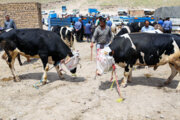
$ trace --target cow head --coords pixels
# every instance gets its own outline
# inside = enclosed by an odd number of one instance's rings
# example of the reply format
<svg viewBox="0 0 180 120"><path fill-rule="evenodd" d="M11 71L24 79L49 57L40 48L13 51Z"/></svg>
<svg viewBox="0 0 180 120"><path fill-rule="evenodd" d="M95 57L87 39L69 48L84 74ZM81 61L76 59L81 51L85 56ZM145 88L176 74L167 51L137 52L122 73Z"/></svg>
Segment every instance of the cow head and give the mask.
<svg viewBox="0 0 180 120"><path fill-rule="evenodd" d="M139 32L144 25L144 22L134 22L136 23L131 23L130 25L134 30L134 32Z"/></svg>
<svg viewBox="0 0 180 120"><path fill-rule="evenodd" d="M60 32L61 26L54 26L51 28L51 32L52 31L56 33L60 36Z"/></svg>
<svg viewBox="0 0 180 120"><path fill-rule="evenodd" d="M68 70L74 75L75 74L77 69L77 64L78 66L80 59L78 50L77 52L73 52L72 55L69 56L65 61L65 65Z"/></svg>

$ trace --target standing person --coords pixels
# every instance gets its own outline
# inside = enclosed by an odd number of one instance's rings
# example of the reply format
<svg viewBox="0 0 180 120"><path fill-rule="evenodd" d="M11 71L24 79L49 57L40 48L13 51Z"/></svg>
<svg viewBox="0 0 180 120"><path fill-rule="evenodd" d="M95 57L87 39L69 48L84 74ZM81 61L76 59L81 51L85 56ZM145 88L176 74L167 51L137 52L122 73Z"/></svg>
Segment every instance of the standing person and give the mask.
<svg viewBox="0 0 180 120"><path fill-rule="evenodd" d="M84 32L84 27L83 20L83 16L82 16L80 21L82 25L81 30L80 41L83 42Z"/></svg>
<svg viewBox="0 0 180 120"><path fill-rule="evenodd" d="M150 31L155 30L153 26L149 25L149 21L147 20L145 21L145 25L146 26L142 27L141 32L146 32Z"/></svg>
<svg viewBox="0 0 180 120"><path fill-rule="evenodd" d="M87 40L87 42L90 42L91 40L91 27L90 20L87 24L86 22L85 29L85 33Z"/></svg>
<svg viewBox="0 0 180 120"><path fill-rule="evenodd" d="M110 17L107 17L107 27L108 25L111 29L112 23L110 20Z"/></svg>
<svg viewBox="0 0 180 120"><path fill-rule="evenodd" d="M171 22L169 17L167 18L166 19L164 22L163 26L162 26L164 30L164 33L171 33L172 29L172 22Z"/></svg>
<svg viewBox="0 0 180 120"><path fill-rule="evenodd" d="M158 21L158 25L159 24L162 26L164 22L161 17Z"/></svg>
<svg viewBox="0 0 180 120"><path fill-rule="evenodd" d="M100 19L103 17L100 16L98 17L97 17L95 25L95 27L99 27L98 26L100 23Z"/></svg>
<svg viewBox="0 0 180 120"><path fill-rule="evenodd" d="M95 19L93 18L91 22L91 39L92 37L92 36L94 32L96 27L95 26Z"/></svg>
<svg viewBox="0 0 180 120"><path fill-rule="evenodd" d="M80 41L81 38L81 31L82 25L80 21L81 21L81 18L78 19L80 20L76 22L74 27L76 31L76 39L79 43L81 40Z"/></svg>
<svg viewBox="0 0 180 120"><path fill-rule="evenodd" d="M93 48L93 43L96 43L96 48L98 53L98 49L102 49L109 44L113 37L112 33L110 29L106 24L106 22L105 18L100 18L100 25L96 28L92 38L91 46L89 47ZM96 75L100 75L99 74L96 68Z"/></svg>
<svg viewBox="0 0 180 120"><path fill-rule="evenodd" d="M11 20L9 15L8 15L5 16L4 28L5 30L10 29L16 29L16 25L14 21L12 19Z"/></svg>

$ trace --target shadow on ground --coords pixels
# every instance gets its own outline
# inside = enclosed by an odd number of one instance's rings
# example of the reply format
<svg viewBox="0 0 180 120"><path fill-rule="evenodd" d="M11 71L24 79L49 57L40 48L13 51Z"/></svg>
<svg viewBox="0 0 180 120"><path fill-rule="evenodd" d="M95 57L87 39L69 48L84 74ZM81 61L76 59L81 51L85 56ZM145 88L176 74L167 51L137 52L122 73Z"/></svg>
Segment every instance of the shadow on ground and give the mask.
<svg viewBox="0 0 180 120"><path fill-rule="evenodd" d="M65 74L64 75L64 79L60 79L57 74L56 72L48 72L48 74L46 75L48 75L47 79L48 79L50 83L58 80L72 82L84 82L85 81L84 77L73 77L69 75ZM40 80L43 74L44 73L41 72L37 73L31 73L23 74L19 76L21 80L28 80L29 79Z"/></svg>
<svg viewBox="0 0 180 120"><path fill-rule="evenodd" d="M166 79L151 77L152 78L140 77L133 77L132 80L132 82L127 84L129 86L133 86L140 85L154 87L159 87L163 86L163 84L166 80ZM109 89L112 83L113 82L107 81L103 82L101 82L101 85L99 87L100 90L104 90ZM167 85L166 87L167 87L171 88L176 89L177 86L179 81L177 80L172 80L171 84ZM118 81L120 85L122 79ZM113 87L117 87L116 86L115 82Z"/></svg>
<svg viewBox="0 0 180 120"><path fill-rule="evenodd" d="M30 59L30 62L25 61L22 65L32 64L38 61L38 59Z"/></svg>

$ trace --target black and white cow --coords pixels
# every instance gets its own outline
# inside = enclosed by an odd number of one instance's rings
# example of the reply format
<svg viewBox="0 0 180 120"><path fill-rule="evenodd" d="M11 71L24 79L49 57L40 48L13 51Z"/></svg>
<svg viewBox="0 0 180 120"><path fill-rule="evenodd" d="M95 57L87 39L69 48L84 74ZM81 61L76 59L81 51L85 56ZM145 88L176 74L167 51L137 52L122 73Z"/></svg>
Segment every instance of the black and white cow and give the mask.
<svg viewBox="0 0 180 120"><path fill-rule="evenodd" d="M118 36L128 33L139 32L144 25L145 25L144 22L136 22L134 23L130 23L130 24L126 26L126 25L122 27L122 29L115 35Z"/></svg>
<svg viewBox="0 0 180 120"><path fill-rule="evenodd" d="M125 34L120 36L116 36L110 45L110 48L112 51L111 55L113 55L115 62L122 67L125 68L124 73L124 78L121 84L124 88L126 86L127 82L127 81L131 81L132 73L132 69L134 65L145 66L154 67L155 70L158 66L168 63L170 63L169 64L171 68L171 74L167 81L166 80L165 84L169 84L173 78L177 75L178 71L180 74L180 36L178 35L166 34L146 33L132 33L130 34ZM180 89L180 82L177 88L179 91Z"/></svg>
<svg viewBox="0 0 180 120"><path fill-rule="evenodd" d="M29 56L33 58L40 58L43 64L44 69L44 73L42 79L44 85L47 81L47 72L49 68L48 63L49 62L53 63L55 67L60 78L62 78L62 74L57 63L58 63L62 60L68 57L72 57L73 55L70 49L61 39L56 33L50 31L46 31L41 29L14 29L10 31L2 33L0 36L0 42L2 47L6 53L7 57L7 62L10 68L15 81L21 81L15 72L14 66L15 58L16 58L18 54L25 56ZM76 72L76 68L70 71L72 72L70 73L74 73Z"/></svg>
<svg viewBox="0 0 180 120"><path fill-rule="evenodd" d="M74 50L74 46L72 45L74 45L75 35L75 30L72 28L68 27L54 26L53 26L51 30L59 35L61 38L68 46L73 48Z"/></svg>

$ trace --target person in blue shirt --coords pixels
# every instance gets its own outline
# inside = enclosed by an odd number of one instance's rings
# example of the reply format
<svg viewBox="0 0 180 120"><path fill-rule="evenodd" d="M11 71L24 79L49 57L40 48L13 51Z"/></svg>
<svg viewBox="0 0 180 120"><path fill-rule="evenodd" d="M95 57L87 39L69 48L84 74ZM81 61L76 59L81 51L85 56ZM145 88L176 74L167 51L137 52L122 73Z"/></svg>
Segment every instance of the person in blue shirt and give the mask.
<svg viewBox="0 0 180 120"><path fill-rule="evenodd" d="M111 22L109 17L107 17L107 23L106 23L108 27L109 25L110 29L112 25L112 22Z"/></svg>
<svg viewBox="0 0 180 120"><path fill-rule="evenodd" d="M145 25L146 26L142 27L141 32L146 32L150 31L155 30L153 26L149 25L149 21L147 20L145 21Z"/></svg>
<svg viewBox="0 0 180 120"><path fill-rule="evenodd" d="M82 27L81 18L78 19L80 20L76 22L74 26L74 27L76 31L76 39L79 43L81 40L81 33L82 35L81 30Z"/></svg>
<svg viewBox="0 0 180 120"><path fill-rule="evenodd" d="M171 33L172 29L172 21L171 23L170 18L166 18L166 20L164 22L163 27L162 25L164 32L165 33Z"/></svg>
<svg viewBox="0 0 180 120"><path fill-rule="evenodd" d="M162 26L164 22L161 17L158 21L158 25L159 24Z"/></svg>
<svg viewBox="0 0 180 120"><path fill-rule="evenodd" d="M86 22L85 29L85 33L87 40L87 42L90 42L91 40L91 27L90 20L87 24Z"/></svg>

